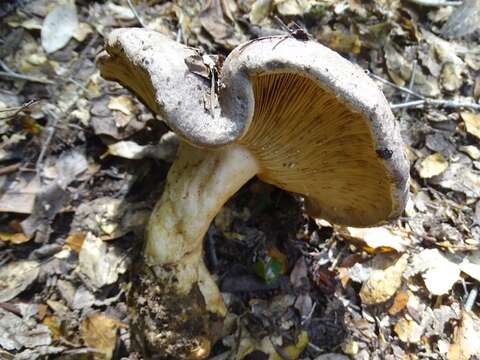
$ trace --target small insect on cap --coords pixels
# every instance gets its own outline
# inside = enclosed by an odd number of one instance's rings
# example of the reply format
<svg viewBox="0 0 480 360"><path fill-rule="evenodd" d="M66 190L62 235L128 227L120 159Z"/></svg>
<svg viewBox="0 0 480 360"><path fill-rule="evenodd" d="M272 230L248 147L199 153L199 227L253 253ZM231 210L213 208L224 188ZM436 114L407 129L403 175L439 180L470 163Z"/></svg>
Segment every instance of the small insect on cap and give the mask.
<svg viewBox="0 0 480 360"><path fill-rule="evenodd" d="M253 98L252 113L242 112L248 116L243 120L248 124L238 142L250 150L258 160L261 169L258 175L262 180L289 191L305 195L307 208L311 215L321 217L335 223L353 226L370 226L398 216L403 210L406 202L409 167L401 137L388 103L380 90L362 69L348 61L335 52L313 41L304 41L282 37L271 37L256 40L239 47L228 56L223 66L220 78L224 85L219 99L229 98L245 103L247 99ZM237 87L248 88L246 97L238 98L236 92Z"/></svg>

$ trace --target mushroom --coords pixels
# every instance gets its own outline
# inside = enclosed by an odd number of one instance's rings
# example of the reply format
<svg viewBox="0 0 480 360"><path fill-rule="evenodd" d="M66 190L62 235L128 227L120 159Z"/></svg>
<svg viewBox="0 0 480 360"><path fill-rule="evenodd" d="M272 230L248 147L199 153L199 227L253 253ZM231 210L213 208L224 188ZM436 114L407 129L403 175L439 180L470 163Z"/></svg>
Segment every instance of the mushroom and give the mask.
<svg viewBox="0 0 480 360"><path fill-rule="evenodd" d="M206 356L215 332L211 324L221 320L226 312L222 297L202 258L202 241L210 223L226 201L253 176L283 189L303 196L308 213L337 224L361 227L375 225L396 218L403 210L406 202L409 167L398 128L385 97L363 70L321 44L278 36L256 39L239 46L228 55L220 71L218 94L212 94L210 81L190 71L184 59L198 55L197 50L181 45L156 32L133 28L115 30L108 37L105 50L98 59L102 77L117 81L134 91L151 110L159 115L181 139L176 159L170 169L162 196L155 206L147 227L143 267L138 273L134 296L138 299L133 323L146 341L146 347L170 355L200 358ZM215 109L209 101L216 95L219 100ZM161 303L163 311L157 311L154 302ZM170 329L170 338L160 331Z"/></svg>

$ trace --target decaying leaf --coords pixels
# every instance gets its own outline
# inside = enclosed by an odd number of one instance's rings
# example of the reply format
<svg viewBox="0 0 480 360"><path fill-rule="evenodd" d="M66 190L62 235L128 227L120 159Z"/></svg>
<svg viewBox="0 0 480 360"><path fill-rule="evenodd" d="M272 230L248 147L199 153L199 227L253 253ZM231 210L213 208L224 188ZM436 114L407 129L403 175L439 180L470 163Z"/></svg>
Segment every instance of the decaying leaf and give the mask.
<svg viewBox="0 0 480 360"><path fill-rule="evenodd" d="M456 329L453 342L448 349L448 360L470 360L474 357L480 355L480 344L479 340L480 328L480 319L472 312L463 311L460 326Z"/></svg>
<svg viewBox="0 0 480 360"><path fill-rule="evenodd" d="M84 340L87 345L101 352L101 354L96 353L93 358L97 359L108 360L112 358L113 352L115 348L118 328L126 326L117 320L100 313L94 313L82 321L81 328L81 333Z"/></svg>
<svg viewBox="0 0 480 360"><path fill-rule="evenodd" d="M124 273L127 269L128 259L120 250L106 243L89 232L86 236L79 254L79 259L78 268L79 274L84 276L86 281L92 288L97 289L117 281L119 275Z"/></svg>
<svg viewBox="0 0 480 360"><path fill-rule="evenodd" d="M364 283L360 291L360 297L363 303L369 305L383 303L392 297L401 285L402 275L407 265L408 255L397 256L393 256L385 254L378 254L371 262L371 271L368 279Z"/></svg>
<svg viewBox="0 0 480 360"><path fill-rule="evenodd" d="M336 227L336 229L345 239L364 243L368 247L374 250L394 250L398 252L404 252L411 241L408 234L398 229L382 226L383 227L364 228L342 227Z"/></svg>
<svg viewBox="0 0 480 360"><path fill-rule="evenodd" d="M436 153L426 157L422 159L417 167L420 177L425 178L430 178L439 175L445 171L448 167L448 162L441 153Z"/></svg>
<svg viewBox="0 0 480 360"><path fill-rule="evenodd" d="M6 302L14 298L27 288L31 284L35 281L39 273L40 264L35 261L22 260L24 261L16 261L0 267L0 302Z"/></svg>
<svg viewBox="0 0 480 360"><path fill-rule="evenodd" d="M78 25L78 21L76 8L73 3L67 3L65 4L57 5L47 16L44 21L42 26L41 35L42 45L47 53L52 53L64 47L71 39Z"/></svg>
<svg viewBox="0 0 480 360"><path fill-rule="evenodd" d="M465 125L465 130L470 134L480 139L480 114L477 113L463 112L462 111L461 116Z"/></svg>

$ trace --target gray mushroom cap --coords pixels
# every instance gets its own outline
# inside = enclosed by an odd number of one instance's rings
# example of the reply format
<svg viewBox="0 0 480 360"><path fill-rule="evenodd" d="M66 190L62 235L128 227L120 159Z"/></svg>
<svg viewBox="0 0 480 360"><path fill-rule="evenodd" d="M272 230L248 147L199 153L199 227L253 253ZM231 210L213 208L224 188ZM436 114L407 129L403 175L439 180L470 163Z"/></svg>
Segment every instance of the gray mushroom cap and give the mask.
<svg viewBox="0 0 480 360"><path fill-rule="evenodd" d="M264 180L287 190L305 195L310 213L340 224L363 226L372 225L397 216L402 212L406 202L409 166L399 131L384 95L362 69L319 43L280 36L256 39L239 46L228 55L221 69L218 97L220 112L214 115L206 105L210 96L210 82L190 71L185 62L186 57L196 54L195 50L179 44L158 33L143 29L117 29L108 36L105 53L98 57L103 77L119 81L132 89L155 112L161 115L167 124L185 141L201 147L216 147L235 142L243 144L258 156L264 166L258 176ZM290 132L298 138L291 147L288 143L288 134L275 134L266 141L258 138L268 136L269 128ZM315 134L305 139L295 131L302 128L302 117L310 117L303 131ZM317 186L314 180L323 167L326 173L331 172L331 176L317 177L325 184ZM293 176L288 168L291 164L298 165L299 170ZM330 168L335 165L353 170L336 172ZM286 109L283 103L293 101L298 108ZM361 194L354 188L360 185L371 189ZM295 113L288 121L282 118L284 111ZM315 178L306 185L302 182L306 176ZM330 161L317 160L320 156L331 157ZM363 208L362 202L368 202L369 209ZM299 152L298 158L290 154ZM283 120L283 127L277 124ZM321 137L329 138L322 142Z"/></svg>

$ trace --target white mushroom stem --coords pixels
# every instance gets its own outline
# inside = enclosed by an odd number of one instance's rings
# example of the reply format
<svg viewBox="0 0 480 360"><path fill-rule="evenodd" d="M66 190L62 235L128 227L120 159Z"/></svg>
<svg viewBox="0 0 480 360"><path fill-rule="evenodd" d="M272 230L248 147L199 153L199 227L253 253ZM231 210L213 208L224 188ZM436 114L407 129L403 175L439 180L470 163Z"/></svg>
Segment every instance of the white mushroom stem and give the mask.
<svg viewBox="0 0 480 360"><path fill-rule="evenodd" d="M177 157L169 171L163 194L154 209L147 227L146 242L144 253L146 264L152 268L160 282L164 282L174 285L179 295L187 295L195 283L197 283L209 311L222 316L226 313L223 301L215 283L205 266L202 255L202 241L210 223L226 201L243 185L257 173L259 169L257 162L248 150L242 146L235 144L212 150L196 148L182 141L179 147Z"/></svg>

